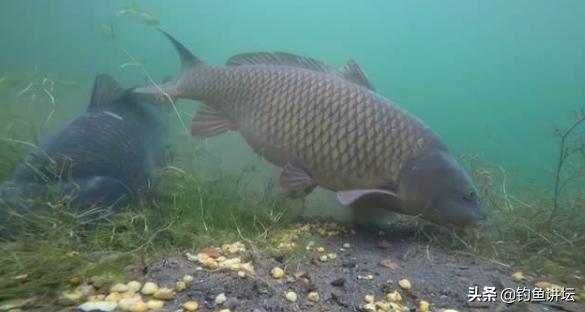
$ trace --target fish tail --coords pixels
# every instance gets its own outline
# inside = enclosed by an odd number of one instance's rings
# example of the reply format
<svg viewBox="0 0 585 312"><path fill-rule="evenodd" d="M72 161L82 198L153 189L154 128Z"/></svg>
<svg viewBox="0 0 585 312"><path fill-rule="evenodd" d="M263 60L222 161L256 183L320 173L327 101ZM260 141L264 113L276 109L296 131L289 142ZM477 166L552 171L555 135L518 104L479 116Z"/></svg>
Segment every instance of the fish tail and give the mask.
<svg viewBox="0 0 585 312"><path fill-rule="evenodd" d="M203 63L203 62L190 51L181 43L168 33L161 29L159 29L167 38L171 42L178 54L181 62L181 74L179 79L177 80L167 82L161 85L156 85L152 86L135 88L132 92L136 93L160 95L163 94L173 97L181 97L185 95L183 84L186 79L185 78L188 74L190 72Z"/></svg>
<svg viewBox="0 0 585 312"><path fill-rule="evenodd" d="M194 68L198 65L204 63L191 52L181 43L168 33L161 29L158 30L163 33L171 42L179 55L181 62L183 71Z"/></svg>

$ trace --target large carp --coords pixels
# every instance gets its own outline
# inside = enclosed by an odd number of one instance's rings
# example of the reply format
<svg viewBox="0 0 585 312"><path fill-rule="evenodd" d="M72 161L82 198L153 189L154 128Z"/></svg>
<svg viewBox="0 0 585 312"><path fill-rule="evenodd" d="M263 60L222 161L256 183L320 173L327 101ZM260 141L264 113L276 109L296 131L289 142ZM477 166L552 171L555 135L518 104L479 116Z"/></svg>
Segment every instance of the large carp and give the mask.
<svg viewBox="0 0 585 312"><path fill-rule="evenodd" d="M318 185L336 192L341 203L347 205L375 204L402 213L421 216L436 223L461 225L478 223L487 218L479 202L477 191L467 174L451 155L439 137L420 120L402 110L387 99L377 94L364 73L356 63L351 61L342 69L333 68L313 59L280 52L239 54L229 59L226 66L214 66L205 64L169 34L165 33L178 52L182 62L182 73L179 79L158 87L137 88L135 92L155 94L162 92L171 97L191 99L201 101L203 106L193 119L191 127L193 136L202 138L217 135L230 130L238 131L256 152L274 165L281 167L280 185L286 191L307 194Z"/></svg>
<svg viewBox="0 0 585 312"><path fill-rule="evenodd" d="M0 186L0 235L4 226L8 228L18 223L18 219L29 214L29 209L43 204L38 202L49 192L59 196L71 198L70 204L86 215L93 211L91 218L102 217L138 199L137 195L150 186L150 179L154 169L164 164L168 132L168 103L159 103L151 96L132 93L129 89L122 88L111 76L103 74L96 76L90 102L86 111L73 118L59 129L43 138L39 143L14 170L11 178Z"/></svg>

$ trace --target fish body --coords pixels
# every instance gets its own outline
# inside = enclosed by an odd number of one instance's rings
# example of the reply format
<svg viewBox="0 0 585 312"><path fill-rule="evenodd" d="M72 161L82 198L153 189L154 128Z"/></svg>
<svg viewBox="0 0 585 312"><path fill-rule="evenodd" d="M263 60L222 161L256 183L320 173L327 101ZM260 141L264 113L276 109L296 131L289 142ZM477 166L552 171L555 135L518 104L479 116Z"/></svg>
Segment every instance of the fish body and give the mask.
<svg viewBox="0 0 585 312"><path fill-rule="evenodd" d="M110 211L127 204L136 198L137 193L148 187L152 170L163 164L168 130L167 109L154 100L152 96L138 95L121 88L114 79L107 75L96 76L91 102L87 110L71 120L55 132L43 138L15 169L9 181L0 187L0 197L2 201L9 201L39 197L48 187L62 196L69 196L73 198L72 204L83 209L98 206Z"/></svg>
<svg viewBox="0 0 585 312"><path fill-rule="evenodd" d="M254 150L274 165L283 168L279 182L285 191L307 193L317 186L338 192L338 198L342 203L356 205L376 199L376 204L387 203L388 209L409 214L417 214L439 223L468 223L485 217L478 201L475 188L463 170L455 161L438 135L417 118L407 113L376 92L358 65L351 60L343 69L335 69L316 60L281 52L240 54L229 59L226 66L213 66L204 64L181 44L167 34L179 53L184 67L181 78L161 87L170 96L199 100L204 104L192 122L192 136L207 137L236 129ZM461 207L455 215L463 215L446 221L437 211L439 199L445 197L441 192L455 192ZM135 92L156 93L153 88L139 88ZM439 189L451 180L450 188L455 190ZM432 179L434 183L429 184L419 179ZM452 206L457 203L446 201L443 205ZM422 191L419 185L426 185Z"/></svg>
<svg viewBox="0 0 585 312"><path fill-rule="evenodd" d="M420 121L392 105L385 99L367 88L330 73L290 66L260 65L217 67L203 65L193 73L189 97L203 101L211 109L221 112L223 117L229 121L229 127L238 130L254 150L270 162L280 167L290 166L309 172L315 184L336 191L385 186L394 187L404 163L429 148L443 148L438 137ZM199 135L200 119L196 118L193 124L194 135Z"/></svg>

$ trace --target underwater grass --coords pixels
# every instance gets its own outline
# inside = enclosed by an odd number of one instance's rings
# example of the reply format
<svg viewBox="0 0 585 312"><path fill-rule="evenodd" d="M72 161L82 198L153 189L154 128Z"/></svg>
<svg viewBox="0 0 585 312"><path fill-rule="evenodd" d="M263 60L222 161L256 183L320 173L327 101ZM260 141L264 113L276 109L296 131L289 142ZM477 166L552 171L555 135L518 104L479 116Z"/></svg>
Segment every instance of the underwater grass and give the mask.
<svg viewBox="0 0 585 312"><path fill-rule="evenodd" d="M176 167L168 166L160 171L159 187L144 194L145 200L127 210L87 224L83 216L70 208L59 198L48 199L52 208L39 204L33 214L20 222L17 240L0 242L0 302L17 298L34 298L40 300L53 300L76 279L92 280L94 284L108 284L127 279L129 270L166 257L202 247L237 241L243 241L270 254L283 253L274 247L275 242L288 240L289 233L282 225L294 217L294 210L300 203L276 196L272 185L268 185L263 192L251 192L245 189L249 179L245 171L238 175L227 175L212 179L203 174L188 173ZM585 203L585 198L576 198L564 204L554 223L547 223L552 209L551 194L543 191L515 196L507 192L509 180L502 168L476 165L472 168L491 219L491 226L472 237L420 221L418 235L440 246L445 250L474 256L494 263L510 270L517 268L569 284L574 281L576 272L585 261L585 215L582 208ZM287 255L290 259L304 259L302 253Z"/></svg>
<svg viewBox="0 0 585 312"><path fill-rule="evenodd" d="M554 135L559 139L559 160L551 174L551 190L537 189L515 196L508 193L506 183L508 178L503 168L498 168L500 174L499 183L495 183L489 173L495 170L483 169L474 170L477 176L484 175L482 192L490 210L493 224L483 244L491 247L492 253L508 260L516 266L529 268L565 281L580 279L585 271L585 195L583 185L585 174L585 129L579 127L585 119L585 113L582 111L576 115L573 123L565 130L555 129ZM582 279L576 282L582 283Z"/></svg>
<svg viewBox="0 0 585 312"><path fill-rule="evenodd" d="M68 285L71 278L78 277L84 280L101 276L105 279L104 283L111 283L123 279L128 268L160 259L187 250L234 241L245 241L249 244L260 246L267 241L268 233L286 217L288 200L274 195L270 189L260 193L247 193L243 189L245 176L227 176L219 181L208 182L205 176L190 174L167 168L162 173L160 188L147 194L147 200L122 212L82 225L88 220L81 220L81 214L64 205L52 204L52 210L41 204L29 215L21 221L16 240L0 242L0 302L15 298L46 297L53 298Z"/></svg>

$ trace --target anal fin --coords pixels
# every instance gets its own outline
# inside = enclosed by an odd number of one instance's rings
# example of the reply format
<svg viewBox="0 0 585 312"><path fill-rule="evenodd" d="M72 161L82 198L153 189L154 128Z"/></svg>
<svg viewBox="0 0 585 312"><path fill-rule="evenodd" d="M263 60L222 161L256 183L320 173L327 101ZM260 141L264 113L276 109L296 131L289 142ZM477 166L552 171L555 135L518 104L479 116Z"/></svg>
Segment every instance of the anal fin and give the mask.
<svg viewBox="0 0 585 312"><path fill-rule="evenodd" d="M193 118L191 125L191 133L193 137L205 138L221 134L228 131L236 129L235 125L229 120L225 116L222 112L205 104L199 110Z"/></svg>
<svg viewBox="0 0 585 312"><path fill-rule="evenodd" d="M291 164L287 164L283 169L280 176L280 185L283 190L288 193L296 193L302 196L306 195L312 191L317 185L316 183L310 176L306 171L296 166Z"/></svg>

